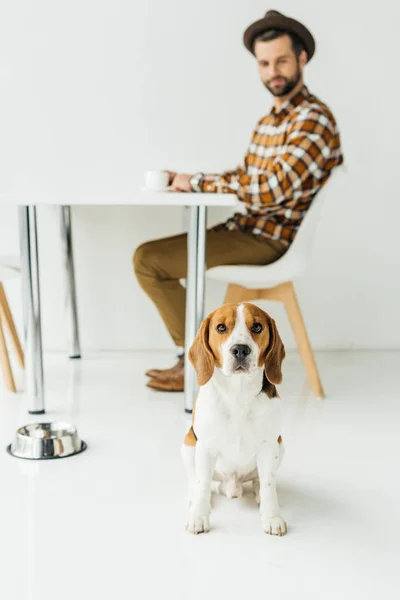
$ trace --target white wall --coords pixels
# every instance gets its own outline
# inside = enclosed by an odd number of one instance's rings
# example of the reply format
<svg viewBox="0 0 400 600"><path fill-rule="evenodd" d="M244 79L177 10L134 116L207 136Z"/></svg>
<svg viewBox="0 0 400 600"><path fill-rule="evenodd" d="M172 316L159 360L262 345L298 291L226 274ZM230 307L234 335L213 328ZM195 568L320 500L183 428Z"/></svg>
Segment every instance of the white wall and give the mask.
<svg viewBox="0 0 400 600"><path fill-rule="evenodd" d="M185 172L221 170L234 167L242 159L255 122L271 108L271 97L260 83L254 59L242 46L242 31L268 9L262 0L236 4L227 0L130 2L126 0L72 0L65 4L48 0L23 1L2 0L0 11L0 192L15 190L50 191L56 189L125 190L139 187L144 168L169 168ZM281 0L278 9L305 22L317 37L317 54L306 70L306 81L310 89L330 105L340 125L348 173L331 186L318 233L315 262L309 275L297 289L315 348L400 348L399 286L400 258L397 230L400 214L398 195L398 140L400 136L397 102L399 96L397 24L400 16L400 4L393 2L359 6L342 0L335 2ZM182 230L182 212L178 209L79 207L73 209L75 251L82 344L84 349L172 348L170 339L152 305L144 296L132 275L131 256L136 246L143 241ZM62 277L56 208L41 207L39 214L44 343L47 350L65 347ZM0 205L0 254L18 250L17 218L14 210ZM277 319L284 339L290 348L294 343L281 307L267 304L267 308ZM207 290L207 311L221 303L224 292L223 284L211 283ZM210 210L210 224L230 214L223 208ZM8 286L17 314L20 308L17 283Z"/></svg>

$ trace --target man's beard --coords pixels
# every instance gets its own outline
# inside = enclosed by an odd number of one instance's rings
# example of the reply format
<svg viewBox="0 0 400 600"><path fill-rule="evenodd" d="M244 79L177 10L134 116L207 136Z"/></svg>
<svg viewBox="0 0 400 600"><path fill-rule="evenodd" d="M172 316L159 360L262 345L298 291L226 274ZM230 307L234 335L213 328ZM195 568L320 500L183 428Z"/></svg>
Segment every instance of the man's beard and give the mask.
<svg viewBox="0 0 400 600"><path fill-rule="evenodd" d="M278 97L286 96L296 87L299 82L301 78L301 72L298 66L296 73L294 77L289 79L280 75L279 77L285 80L285 84L277 91L270 86L268 82L262 82L267 88L273 96Z"/></svg>

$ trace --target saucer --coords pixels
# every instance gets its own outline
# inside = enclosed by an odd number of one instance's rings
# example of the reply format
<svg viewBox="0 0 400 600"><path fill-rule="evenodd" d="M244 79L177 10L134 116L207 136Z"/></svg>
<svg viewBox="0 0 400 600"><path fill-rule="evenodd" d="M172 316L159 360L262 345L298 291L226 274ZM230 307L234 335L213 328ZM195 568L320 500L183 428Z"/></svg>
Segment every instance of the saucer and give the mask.
<svg viewBox="0 0 400 600"><path fill-rule="evenodd" d="M160 193L167 192L171 191L172 187L173 186L168 186L164 188L155 190L156 189L152 189L145 186L141 186L141 191L149 193Z"/></svg>

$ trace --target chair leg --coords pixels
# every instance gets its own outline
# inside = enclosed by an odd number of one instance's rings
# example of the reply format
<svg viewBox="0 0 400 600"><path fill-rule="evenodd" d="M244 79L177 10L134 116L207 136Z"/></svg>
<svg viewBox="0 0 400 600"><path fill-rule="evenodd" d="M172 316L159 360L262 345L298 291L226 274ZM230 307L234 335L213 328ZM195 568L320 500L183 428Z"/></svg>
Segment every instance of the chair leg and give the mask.
<svg viewBox="0 0 400 600"><path fill-rule="evenodd" d="M0 317L0 366L7 389L13 392L16 392L16 388L11 367L9 355L7 349L2 322L2 320Z"/></svg>
<svg viewBox="0 0 400 600"><path fill-rule="evenodd" d="M225 296L224 303L233 303L246 302L258 299L259 295L259 290L255 289L249 289L245 287L235 284L229 284Z"/></svg>
<svg viewBox="0 0 400 600"><path fill-rule="evenodd" d="M21 368L24 368L24 354L11 312L5 292L3 285L0 282L0 311L4 317L4 321L6 324L10 334L11 342L13 346L16 353L17 358Z"/></svg>
<svg viewBox="0 0 400 600"><path fill-rule="evenodd" d="M286 283L282 297L288 316L292 328L294 333L299 352L303 361L309 382L312 390L316 397L320 398L324 398L324 392L311 346L295 292L293 283Z"/></svg>

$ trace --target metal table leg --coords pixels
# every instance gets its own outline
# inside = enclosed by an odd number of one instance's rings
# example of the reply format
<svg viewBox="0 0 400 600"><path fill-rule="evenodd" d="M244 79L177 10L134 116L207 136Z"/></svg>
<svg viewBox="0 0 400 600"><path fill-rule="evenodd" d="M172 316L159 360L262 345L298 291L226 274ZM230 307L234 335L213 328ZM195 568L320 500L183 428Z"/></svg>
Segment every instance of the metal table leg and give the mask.
<svg viewBox="0 0 400 600"><path fill-rule="evenodd" d="M188 262L186 284L186 312L185 335L185 378L184 407L186 412L191 414L197 388L196 379L196 374L188 358L188 352L203 318L204 310L205 275L206 228L207 208L204 206L190 206L189 211L188 240L187 245Z"/></svg>
<svg viewBox="0 0 400 600"><path fill-rule="evenodd" d="M75 359L81 358L79 334L75 279L73 255L71 210L69 206L61 206L61 231L63 254L63 260L66 285L67 305L69 328L69 357Z"/></svg>
<svg viewBox="0 0 400 600"><path fill-rule="evenodd" d="M37 237L37 219L35 206L23 206L19 208L22 275L23 296L25 327L26 383L26 389L28 397L28 409L30 414L41 414L45 413L43 365L41 327L38 248Z"/></svg>

